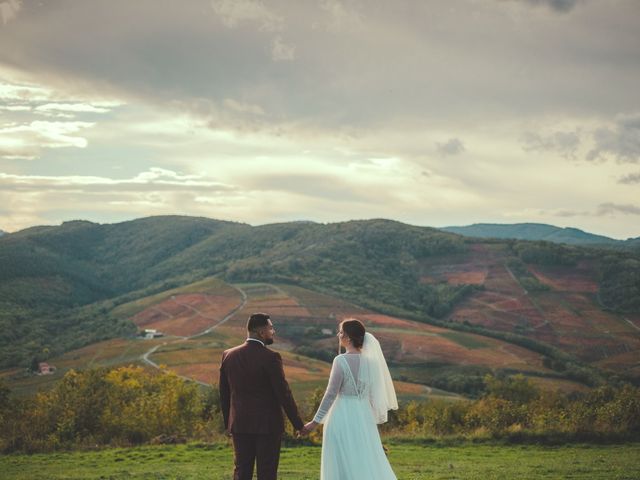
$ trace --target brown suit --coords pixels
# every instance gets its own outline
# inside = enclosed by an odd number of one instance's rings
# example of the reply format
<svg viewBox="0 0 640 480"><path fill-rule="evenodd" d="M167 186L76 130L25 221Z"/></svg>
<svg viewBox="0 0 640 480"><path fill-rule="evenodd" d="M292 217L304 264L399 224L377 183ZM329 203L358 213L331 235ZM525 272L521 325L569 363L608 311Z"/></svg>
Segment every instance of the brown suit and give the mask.
<svg viewBox="0 0 640 480"><path fill-rule="evenodd" d="M247 340L244 344L223 352L219 381L220 397L225 426L232 434L235 454L234 480L248 480L252 479L254 463L257 459L258 480L276 480L281 438L284 431L283 408L294 427L298 430L303 429L303 423L285 377L280 354L269 349L255 341Z"/></svg>

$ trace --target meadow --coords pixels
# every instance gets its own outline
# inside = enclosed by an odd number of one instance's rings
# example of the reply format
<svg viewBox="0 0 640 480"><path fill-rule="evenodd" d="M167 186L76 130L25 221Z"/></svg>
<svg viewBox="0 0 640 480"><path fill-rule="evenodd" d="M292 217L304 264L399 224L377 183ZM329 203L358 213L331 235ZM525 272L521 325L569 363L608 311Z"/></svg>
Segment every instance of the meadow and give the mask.
<svg viewBox="0 0 640 480"><path fill-rule="evenodd" d="M640 444L608 445L573 445L551 446L483 444L456 444L436 443L424 445L397 440L387 442L390 461L399 480L481 479L485 480L515 478L531 480L546 479L630 480L640 478ZM44 454L0 456L0 470L4 479L46 480L61 479L201 479L231 480L232 450L227 443L215 444L194 443L174 446L152 446ZM283 448L279 472L282 480L309 480L318 478L321 448L317 446L290 446Z"/></svg>

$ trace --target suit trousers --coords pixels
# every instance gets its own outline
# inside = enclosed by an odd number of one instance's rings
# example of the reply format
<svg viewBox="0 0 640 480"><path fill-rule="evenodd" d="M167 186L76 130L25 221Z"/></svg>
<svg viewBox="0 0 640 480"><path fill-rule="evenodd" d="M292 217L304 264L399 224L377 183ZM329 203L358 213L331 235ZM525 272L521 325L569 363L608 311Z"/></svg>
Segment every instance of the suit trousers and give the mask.
<svg viewBox="0 0 640 480"><path fill-rule="evenodd" d="M254 464L257 464L257 480L277 480L277 472L279 461L282 433L274 433L272 434L232 434L234 450L234 480L251 480L253 475Z"/></svg>

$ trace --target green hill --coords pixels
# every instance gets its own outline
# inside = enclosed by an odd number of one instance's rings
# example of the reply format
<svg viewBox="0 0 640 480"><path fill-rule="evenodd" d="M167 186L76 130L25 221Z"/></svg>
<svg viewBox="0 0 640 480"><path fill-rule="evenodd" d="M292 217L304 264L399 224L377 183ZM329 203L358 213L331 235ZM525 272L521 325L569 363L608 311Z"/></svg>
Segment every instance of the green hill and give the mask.
<svg viewBox="0 0 640 480"><path fill-rule="evenodd" d="M630 244L639 239L630 239L626 241L616 240L605 236L588 233L576 228L567 227L563 228L545 224L531 223L509 224L493 224L481 223L467 226L454 226L441 228L445 231L470 237L508 239L514 239L563 243L575 245L622 245L626 243Z"/></svg>
<svg viewBox="0 0 640 480"><path fill-rule="evenodd" d="M631 251L603 250L544 242L508 240L472 240L439 230L380 219L327 224L296 222L258 226L193 217L170 216L145 218L117 224L102 225L84 221L71 221L55 227L35 227L1 237L0 247L0 367L27 365L39 358L68 351L100 340L136 333L131 319L119 315L116 306L216 275L227 282L262 282L293 285L328 294L379 312L499 338L546 354L553 369L566 372L580 365L588 365L625 370L633 363L639 337L633 323L640 313L640 255ZM572 378L589 377L573 370ZM574 328L582 318L588 327Z"/></svg>
<svg viewBox="0 0 640 480"><path fill-rule="evenodd" d="M340 290L345 297L352 296L373 300L379 291L387 301L414 308L437 306L437 295L426 305L422 298L423 290L418 283L416 266L419 259L432 254L464 250L463 240L451 234L382 220L326 225L301 222L253 227L248 225L193 217L153 217L111 225L101 225L83 221L66 222L58 227L36 227L1 237L0 242L0 345L0 365L7 366L27 363L44 349L56 353L97 340L132 332L134 327L124 319L111 316L110 311L117 304L215 275L234 281L256 279L312 284L320 288ZM440 290L449 295L458 288Z"/></svg>

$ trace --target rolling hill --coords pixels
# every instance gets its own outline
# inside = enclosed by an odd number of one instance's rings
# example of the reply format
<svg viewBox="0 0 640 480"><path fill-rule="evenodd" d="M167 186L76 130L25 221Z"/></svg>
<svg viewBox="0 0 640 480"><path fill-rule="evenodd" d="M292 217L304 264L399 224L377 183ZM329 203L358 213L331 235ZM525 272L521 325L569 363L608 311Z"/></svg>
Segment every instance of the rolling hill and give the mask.
<svg viewBox="0 0 640 480"><path fill-rule="evenodd" d="M429 398L457 399L456 393L474 396L482 384L482 376L490 372L505 371L522 373L543 387L572 391L584 389L582 385L563 378L544 365L544 356L504 341L433 326L419 322L376 313L340 299L294 286L261 283L228 285L214 277L118 306L118 314L129 318L140 328L152 328L162 332L165 336L148 340L141 337L119 338L100 342L48 359L57 369L53 375L39 376L30 375L19 369L9 369L0 374L7 379L17 394L29 394L53 384L69 370L90 367L111 367L134 364L171 370L184 377L206 384L216 383L222 350L244 341L246 318L254 311L267 311L272 315L277 332L277 342L273 347L281 353L289 381L295 394L300 398L309 398L315 389L325 387L336 345L335 333L338 320L353 316L360 318L381 341L395 379L397 392L402 399Z"/></svg>
<svg viewBox="0 0 640 480"><path fill-rule="evenodd" d="M457 226L445 227L440 230L471 237L484 238L513 239L539 241L545 241L575 245L618 246L626 245L630 246L637 245L640 239L617 240L609 237L589 233L579 229L567 227L563 228L546 224L532 223L506 224L496 224L480 223L467 226Z"/></svg>
<svg viewBox="0 0 640 480"><path fill-rule="evenodd" d="M465 238L452 233L385 220L355 221L331 224L298 222L258 226L200 218L171 216L146 218L108 226L77 220L55 227L35 227L0 238L0 363L6 375L19 377L25 366L46 358L64 367L139 361L145 345L158 346L149 359L197 380L212 381L206 372L215 371L216 352L242 339L244 320L250 311L264 308L277 319L287 367L301 390L317 385L336 346L332 335L326 335L343 316L356 315L381 333L396 380L406 383L405 394L421 392L420 384L471 395L487 371L522 372L553 388L578 389L616 377L640 382L640 256L633 252L526 241ZM168 337L142 343L135 334L144 327L162 330ZM203 333L230 312L234 314L215 330ZM23 387L44 381L21 376Z"/></svg>

